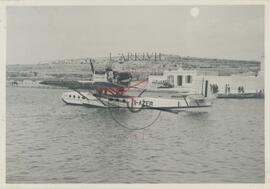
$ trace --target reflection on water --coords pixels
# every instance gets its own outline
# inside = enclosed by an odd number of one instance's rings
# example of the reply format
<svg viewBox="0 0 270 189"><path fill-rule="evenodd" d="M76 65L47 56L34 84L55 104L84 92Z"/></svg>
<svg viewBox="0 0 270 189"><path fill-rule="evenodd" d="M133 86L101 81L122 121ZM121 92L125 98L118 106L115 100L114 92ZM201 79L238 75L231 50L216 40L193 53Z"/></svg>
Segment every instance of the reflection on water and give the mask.
<svg viewBox="0 0 270 189"><path fill-rule="evenodd" d="M152 126L144 130L131 131L119 126L111 117L111 112L106 109L88 108L63 104L60 98L62 90L40 89L7 88L7 155L7 183L153 183L187 183L210 182L264 182L264 101L256 99L244 100L216 100L208 113L184 112L177 114L162 112L157 122ZM136 125L138 118L134 119L130 113L127 121ZM146 115L140 115L140 121L146 119ZM124 115L119 113L119 118Z"/></svg>

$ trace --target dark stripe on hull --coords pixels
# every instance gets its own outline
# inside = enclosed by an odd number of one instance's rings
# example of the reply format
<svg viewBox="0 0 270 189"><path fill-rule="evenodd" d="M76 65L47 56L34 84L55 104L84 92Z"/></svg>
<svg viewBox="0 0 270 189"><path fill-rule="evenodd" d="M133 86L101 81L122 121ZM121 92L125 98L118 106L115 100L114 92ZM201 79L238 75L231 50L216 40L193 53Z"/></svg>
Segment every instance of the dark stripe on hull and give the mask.
<svg viewBox="0 0 270 189"><path fill-rule="evenodd" d="M175 109L181 110L182 108L182 110L187 109L193 109L211 107L210 105L208 106L193 106L181 107L175 106L177 107L135 107L131 109L153 109L158 108L170 110ZM70 105L83 106L91 108L129 108L127 107L121 107L115 106L117 107L112 107L104 106L104 107L92 105L91 104L87 104L83 103L84 104L72 103L68 102L63 99L61 100L66 104Z"/></svg>
<svg viewBox="0 0 270 189"><path fill-rule="evenodd" d="M68 105L79 106L83 106L91 108L104 108L106 107L102 107L88 104L82 103L84 104L72 103L68 102L63 99L62 100L63 102Z"/></svg>

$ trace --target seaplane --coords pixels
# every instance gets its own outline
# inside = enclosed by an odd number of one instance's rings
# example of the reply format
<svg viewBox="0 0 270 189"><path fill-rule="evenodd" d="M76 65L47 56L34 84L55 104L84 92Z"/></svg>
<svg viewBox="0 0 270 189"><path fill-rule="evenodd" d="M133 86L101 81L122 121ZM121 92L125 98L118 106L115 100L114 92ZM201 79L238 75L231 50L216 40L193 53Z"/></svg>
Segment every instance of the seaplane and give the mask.
<svg viewBox="0 0 270 189"><path fill-rule="evenodd" d="M139 86L148 82L148 78L138 81L133 81L132 73L128 72L113 71L111 68L107 68L104 73L99 73L94 69L93 62L90 60L90 65L93 78L88 81L78 81L56 80L46 80L41 82L40 84L57 86L68 88L70 91L62 93L62 101L69 105L79 105L94 108L122 108L135 113L145 109L156 110L173 113L177 113L181 111L194 110L205 110L212 106L212 104L205 96L196 94L178 93L169 97L171 93L164 97L151 95L146 97L147 89Z"/></svg>

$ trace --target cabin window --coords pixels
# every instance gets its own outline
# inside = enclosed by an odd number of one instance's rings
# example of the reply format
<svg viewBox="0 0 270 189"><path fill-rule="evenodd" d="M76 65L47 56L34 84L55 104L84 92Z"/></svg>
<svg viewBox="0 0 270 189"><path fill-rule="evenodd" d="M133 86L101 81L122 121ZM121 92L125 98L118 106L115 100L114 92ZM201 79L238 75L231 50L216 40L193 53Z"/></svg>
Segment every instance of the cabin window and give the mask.
<svg viewBox="0 0 270 189"><path fill-rule="evenodd" d="M69 95L69 98L71 98L71 95Z"/></svg>
<svg viewBox="0 0 270 189"><path fill-rule="evenodd" d="M80 99L80 96L77 97Z"/></svg>
<svg viewBox="0 0 270 189"><path fill-rule="evenodd" d="M177 84L178 86L182 86L183 78L182 80L182 75L178 75L177 78Z"/></svg>
<svg viewBox="0 0 270 189"><path fill-rule="evenodd" d="M74 96L73 94L73 98L76 98L75 94Z"/></svg>
<svg viewBox="0 0 270 189"><path fill-rule="evenodd" d="M84 95L82 98L83 99L85 99Z"/></svg>
<svg viewBox="0 0 270 189"><path fill-rule="evenodd" d="M191 75L187 75L186 78L186 83L192 83L192 76Z"/></svg>

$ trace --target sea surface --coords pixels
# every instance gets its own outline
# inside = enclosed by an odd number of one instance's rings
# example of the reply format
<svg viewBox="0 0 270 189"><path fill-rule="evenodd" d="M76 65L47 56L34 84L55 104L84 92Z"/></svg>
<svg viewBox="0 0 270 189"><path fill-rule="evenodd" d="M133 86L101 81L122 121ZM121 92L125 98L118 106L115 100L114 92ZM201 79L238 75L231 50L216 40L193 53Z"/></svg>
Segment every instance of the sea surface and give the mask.
<svg viewBox="0 0 270 189"><path fill-rule="evenodd" d="M110 109L88 108L80 106L65 105L60 98L64 90L58 89L14 88L7 88L6 155L6 183L207 183L260 183L264 182L264 99L217 99L213 101L213 107L207 112L202 113L194 112L182 112L178 114L156 111L136 114L128 111L117 113ZM143 123L156 118L158 119L151 126L141 130L130 130L124 127L127 123L130 127L137 126L144 127ZM116 122L121 119L121 124ZM127 121L122 123L123 118Z"/></svg>

